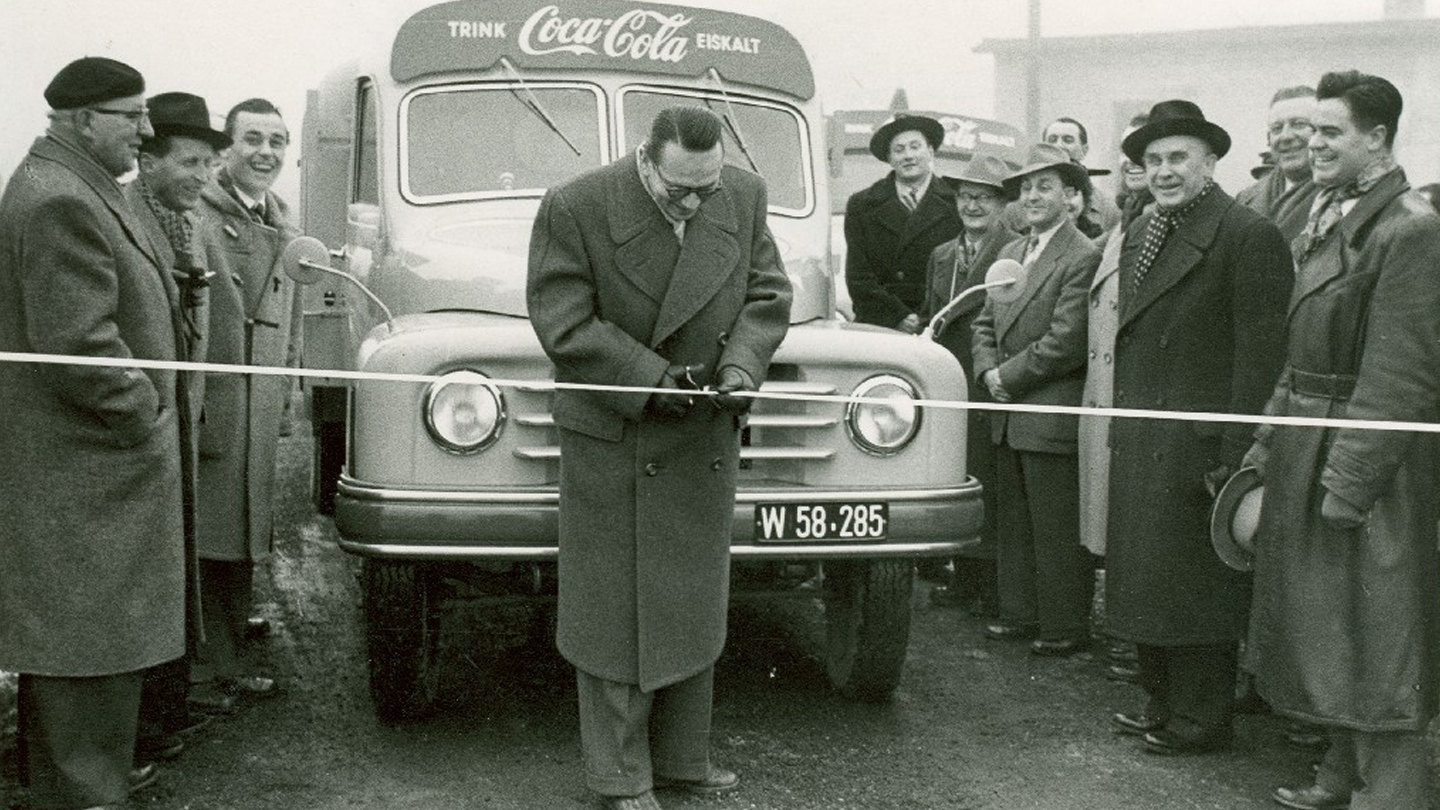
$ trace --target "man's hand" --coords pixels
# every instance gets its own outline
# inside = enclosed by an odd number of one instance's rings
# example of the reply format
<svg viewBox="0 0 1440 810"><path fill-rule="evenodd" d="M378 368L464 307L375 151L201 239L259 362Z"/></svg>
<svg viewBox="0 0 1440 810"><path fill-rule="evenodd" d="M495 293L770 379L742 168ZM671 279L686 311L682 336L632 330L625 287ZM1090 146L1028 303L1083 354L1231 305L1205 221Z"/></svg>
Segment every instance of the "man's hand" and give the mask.
<svg viewBox="0 0 1440 810"><path fill-rule="evenodd" d="M982 381L986 386L989 391L991 396L996 402L1007 403L1011 400L1008 393L1004 388L999 375L998 369L991 369L982 376Z"/></svg>
<svg viewBox="0 0 1440 810"><path fill-rule="evenodd" d="M677 365L668 366L656 388L666 389L665 393L652 393L645 406L645 412L652 417L665 420L677 420L686 416L693 404L694 398L692 394L679 392L698 390L698 386L695 382L693 375L703 370L703 365ZM678 393L667 393L672 389Z"/></svg>
<svg viewBox="0 0 1440 810"><path fill-rule="evenodd" d="M1259 442L1255 442L1246 453L1241 462L1241 467L1254 467L1262 481L1264 480L1268 463L1269 451L1267 447Z"/></svg>
<svg viewBox="0 0 1440 810"><path fill-rule="evenodd" d="M919 334L921 327L920 319L917 313L910 313L895 327L899 330L911 334Z"/></svg>
<svg viewBox="0 0 1440 810"><path fill-rule="evenodd" d="M1203 474L1202 479L1206 491L1212 498L1216 498L1225 484L1233 474L1234 470L1225 464L1220 464L1215 468Z"/></svg>
<svg viewBox="0 0 1440 810"><path fill-rule="evenodd" d="M728 365L721 368L717 377L715 387L716 395L713 399L713 403L717 408L738 416L748 412L754 400L749 397L732 396L734 392L757 392L758 386L746 371L736 366Z"/></svg>
<svg viewBox="0 0 1440 810"><path fill-rule="evenodd" d="M1322 501L1321 510L1321 517L1337 529L1344 530L1352 530L1360 527L1365 524L1367 517L1366 513L1341 497L1327 490Z"/></svg>

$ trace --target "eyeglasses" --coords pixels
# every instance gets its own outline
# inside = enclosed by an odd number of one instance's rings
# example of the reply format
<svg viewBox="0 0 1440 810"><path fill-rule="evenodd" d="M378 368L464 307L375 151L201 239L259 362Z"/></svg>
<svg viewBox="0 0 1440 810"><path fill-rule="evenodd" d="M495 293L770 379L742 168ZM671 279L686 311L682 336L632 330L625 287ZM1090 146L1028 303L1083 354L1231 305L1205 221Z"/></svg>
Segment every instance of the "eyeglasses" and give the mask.
<svg viewBox="0 0 1440 810"><path fill-rule="evenodd" d="M1269 134L1273 137L1280 136L1287 127L1294 131L1301 133L1313 133L1315 128L1310 120L1301 118L1293 118L1288 120L1278 121L1271 124L1268 129Z"/></svg>
<svg viewBox="0 0 1440 810"><path fill-rule="evenodd" d="M961 192L956 195L957 201L965 206L974 203L986 203L996 200L998 195L991 193L975 194L967 192Z"/></svg>
<svg viewBox="0 0 1440 810"><path fill-rule="evenodd" d="M722 190L723 186L719 180L711 185L702 187L688 186L672 183L666 179L657 164L647 158L646 162L665 188L665 192L671 202L681 202L692 194L703 202Z"/></svg>
<svg viewBox="0 0 1440 810"><path fill-rule="evenodd" d="M88 107L87 109L92 112L105 115L119 116L124 118L132 124L138 126L149 117L149 112L147 108L143 108L136 110L120 110L97 107Z"/></svg>

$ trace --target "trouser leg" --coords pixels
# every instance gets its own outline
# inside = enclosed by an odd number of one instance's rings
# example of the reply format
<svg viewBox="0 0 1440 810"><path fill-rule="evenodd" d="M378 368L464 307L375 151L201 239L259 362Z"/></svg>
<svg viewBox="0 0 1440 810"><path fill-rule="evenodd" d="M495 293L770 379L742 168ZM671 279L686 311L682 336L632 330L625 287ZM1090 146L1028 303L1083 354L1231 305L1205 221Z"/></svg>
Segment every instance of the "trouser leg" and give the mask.
<svg viewBox="0 0 1440 810"><path fill-rule="evenodd" d="M240 650L250 606L253 565L247 561L238 562L201 559L200 564L201 595L205 642L198 646L193 678L197 682L207 682L216 678L231 678L240 675Z"/></svg>
<svg viewBox="0 0 1440 810"><path fill-rule="evenodd" d="M25 770L31 794L30 810L68 810L124 802L128 792L128 776L132 768L143 672L139 671L108 676L72 678L21 675L25 741Z"/></svg>
<svg viewBox="0 0 1440 810"><path fill-rule="evenodd" d="M189 684L189 659L182 658L144 670L141 693L139 734L141 738L156 737L172 733L189 725L189 716L186 695Z"/></svg>
<svg viewBox="0 0 1440 810"><path fill-rule="evenodd" d="M997 494L997 571L1001 621L1015 625L1035 626L1038 621L1035 582L1035 556L1025 479L1020 453L1003 444L996 447L997 485L999 490Z"/></svg>
<svg viewBox="0 0 1440 810"><path fill-rule="evenodd" d="M628 796L640 794L653 787L649 742L649 716L654 695L640 690L637 685L612 682L576 669L582 752L587 785L596 792L608 796Z"/></svg>
<svg viewBox="0 0 1440 810"><path fill-rule="evenodd" d="M654 772L661 776L683 780L701 780L707 776L709 768L709 747L713 700L713 667L709 667L696 675L656 691L651 712L651 747Z"/></svg>
<svg viewBox="0 0 1440 810"><path fill-rule="evenodd" d="M1341 795L1348 795L1356 788L1358 781L1354 739L1349 729L1329 728L1330 744L1316 771L1316 784L1327 791Z"/></svg>
<svg viewBox="0 0 1440 810"><path fill-rule="evenodd" d="M1178 733L1213 738L1231 736L1238 651L1235 643L1216 645L1185 646L1169 648L1170 706L1172 717L1169 727Z"/></svg>
<svg viewBox="0 0 1440 810"><path fill-rule="evenodd" d="M1418 732L1347 732L1353 743L1357 787L1351 794L1351 810L1434 810L1437 802L1428 760L1428 748L1425 734Z"/></svg>
<svg viewBox="0 0 1440 810"><path fill-rule="evenodd" d="M1147 716L1165 725L1171 719L1169 663L1165 648L1152 645L1136 643L1139 684L1147 694L1148 702L1145 712Z"/></svg>
<svg viewBox="0 0 1440 810"><path fill-rule="evenodd" d="M1084 640L1087 636L1088 621L1093 594L1093 570L1089 554L1079 542L1079 472L1077 455L1022 452L1018 454L1025 482L1034 565L1034 596L1041 640Z"/></svg>

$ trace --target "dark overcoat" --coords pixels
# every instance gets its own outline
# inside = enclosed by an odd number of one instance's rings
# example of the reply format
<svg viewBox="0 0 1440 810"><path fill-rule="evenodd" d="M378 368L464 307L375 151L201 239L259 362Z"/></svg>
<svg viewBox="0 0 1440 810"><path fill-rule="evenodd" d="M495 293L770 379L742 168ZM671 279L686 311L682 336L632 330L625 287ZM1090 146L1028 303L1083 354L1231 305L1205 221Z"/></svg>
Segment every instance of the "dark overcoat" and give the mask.
<svg viewBox="0 0 1440 810"><path fill-rule="evenodd" d="M926 322L942 309L955 295L984 282L986 273L997 257L1001 248L1016 237L1015 233L998 219L978 245L974 260L967 265L960 242L963 234L933 249L927 271L927 295L920 317ZM990 410L968 410L967 416L966 471L981 483L984 508L984 521L980 542L966 551L971 555L990 559L995 553L998 506L997 502L995 449L993 443L982 439L990 435ZM984 304L985 294L981 292L966 297L936 328L935 340L946 348L959 360L967 380L970 401L980 403L992 401L986 386L969 384L973 364L971 335L973 322Z"/></svg>
<svg viewBox="0 0 1440 810"><path fill-rule="evenodd" d="M1440 513L1440 439L1434 434L1281 426L1260 431L1270 450L1255 561L1255 590L1252 655L1260 691L1278 711L1316 722L1367 731L1423 731L1440 703L1440 566L1437 562L1436 526ZM1300 267L1290 307L1286 370L1266 411L1278 415L1435 423L1440 416L1440 219L1397 170L1358 200L1323 246ZM1320 505L1327 490L1369 513L1363 528L1339 530L1320 517ZM1339 375L1332 384L1306 375Z"/></svg>
<svg viewBox="0 0 1440 810"><path fill-rule="evenodd" d="M1120 315L1115 352L1114 403L1119 408L1259 414L1277 378L1283 358L1285 313L1293 278L1293 259L1276 226L1216 188L1194 209L1167 240L1137 293L1133 272L1152 212L1137 218L1125 235L1120 264ZM1250 596L1250 577L1225 566L1213 552L1207 530L1211 501L1202 476L1224 463L1236 468L1250 444L1251 429L1247 425L1123 418L1112 420L1107 567L1107 630L1122 639L1160 646L1225 644L1245 636Z"/></svg>
<svg viewBox="0 0 1440 810"><path fill-rule="evenodd" d="M274 519L274 490L280 422L292 379L284 376L219 374L208 374L199 434L199 545L201 558L225 561L264 560L271 548ZM279 196L266 192L267 221L258 223L217 180L203 189L198 212L210 238L220 245L227 259L212 278L208 358L211 363L286 367L297 298L295 285L279 264L279 255L298 232L289 222L287 208Z"/></svg>
<svg viewBox="0 0 1440 810"><path fill-rule="evenodd" d="M1085 377L1089 286L1099 262L1100 252L1067 217L1030 265L1019 297L1002 303L989 296L973 325L974 368L970 376L975 387L983 387L982 376L991 369L998 369L1002 386L1016 404L1079 406ZM1024 452L1076 454L1078 417L1072 414L995 412L991 418L991 440ZM999 259L1021 260L1027 240L1018 238L1000 250Z"/></svg>
<svg viewBox="0 0 1440 810"><path fill-rule="evenodd" d="M729 557L739 445L739 420L701 400L682 420L657 420L645 414L646 393L559 390L552 406L561 446L558 647L580 671L650 691L682 680L714 664L724 645L728 601ZM537 215L530 244L527 296L530 319L561 383L656 387L669 364L704 364L697 382L708 385L719 367L734 365L760 383L788 326L791 289L766 222L767 193L761 179L729 165L722 172L723 191L705 200L685 228L683 243L641 183L633 155L547 192Z"/></svg>
<svg viewBox="0 0 1440 810"><path fill-rule="evenodd" d="M1320 190L1309 178L1287 189L1284 175L1276 169L1236 195L1237 201L1261 214L1275 223L1288 243L1293 242L1305 228L1313 204Z"/></svg>
<svg viewBox="0 0 1440 810"><path fill-rule="evenodd" d="M895 176L892 172L869 187L853 194L847 202L844 228L847 247L846 262L846 281L858 322L895 328L911 313L920 313L925 302L927 269L932 249L960 234L963 226L956 208L955 189L951 179L935 175L915 210L911 212L900 202L895 185Z"/></svg>
<svg viewBox="0 0 1440 810"><path fill-rule="evenodd" d="M187 578L187 404L183 381L174 371L91 366L0 364L0 561L0 669L60 677L100 676L138 670L178 658L186 652ZM170 361L186 359L175 282L114 179L84 151L58 135L37 140L11 180L0 203L0 350L107 358Z"/></svg>

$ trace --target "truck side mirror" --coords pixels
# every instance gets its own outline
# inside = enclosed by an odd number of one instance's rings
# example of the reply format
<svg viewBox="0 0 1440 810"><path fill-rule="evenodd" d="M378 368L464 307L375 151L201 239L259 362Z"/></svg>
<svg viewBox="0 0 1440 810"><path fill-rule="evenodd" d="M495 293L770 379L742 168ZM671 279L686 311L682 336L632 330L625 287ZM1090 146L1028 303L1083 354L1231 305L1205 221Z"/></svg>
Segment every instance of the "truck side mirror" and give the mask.
<svg viewBox="0 0 1440 810"><path fill-rule="evenodd" d="M318 282L329 269L330 252L321 241L313 237L302 236L292 240L286 247L281 256L281 262L288 276L300 285L309 285Z"/></svg>

